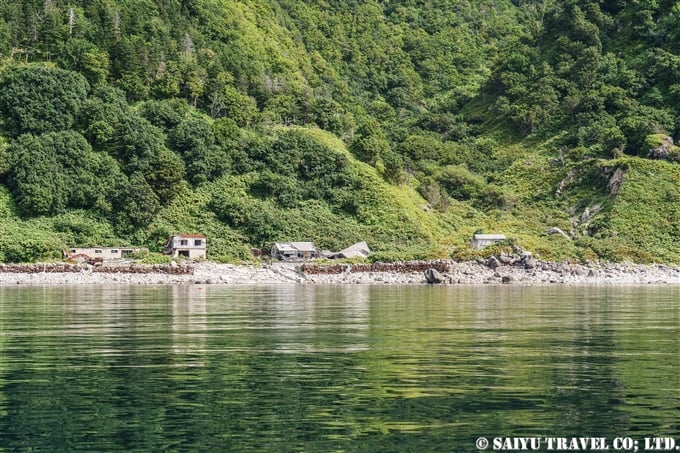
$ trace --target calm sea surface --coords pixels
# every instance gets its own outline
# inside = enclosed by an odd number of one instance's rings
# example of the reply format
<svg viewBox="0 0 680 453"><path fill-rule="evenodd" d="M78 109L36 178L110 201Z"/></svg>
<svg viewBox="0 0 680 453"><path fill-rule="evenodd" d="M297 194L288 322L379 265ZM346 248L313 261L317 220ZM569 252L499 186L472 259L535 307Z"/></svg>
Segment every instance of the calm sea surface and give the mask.
<svg viewBox="0 0 680 453"><path fill-rule="evenodd" d="M582 288L325 286L233 287L199 286L0 288L0 451L189 451L282 452L313 451L474 452L476 438L507 436L583 436L644 438L653 435L680 438L680 287L586 287Z"/></svg>

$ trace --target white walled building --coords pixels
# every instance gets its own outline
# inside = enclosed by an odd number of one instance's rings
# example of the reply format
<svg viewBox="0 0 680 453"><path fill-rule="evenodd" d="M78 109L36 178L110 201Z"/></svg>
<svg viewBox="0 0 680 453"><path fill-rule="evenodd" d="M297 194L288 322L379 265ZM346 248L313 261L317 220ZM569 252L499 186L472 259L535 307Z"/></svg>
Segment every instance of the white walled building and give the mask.
<svg viewBox="0 0 680 453"><path fill-rule="evenodd" d="M176 234L169 238L164 250L164 253L171 255L173 257L178 257L196 260L206 258L207 242L205 235L199 234Z"/></svg>

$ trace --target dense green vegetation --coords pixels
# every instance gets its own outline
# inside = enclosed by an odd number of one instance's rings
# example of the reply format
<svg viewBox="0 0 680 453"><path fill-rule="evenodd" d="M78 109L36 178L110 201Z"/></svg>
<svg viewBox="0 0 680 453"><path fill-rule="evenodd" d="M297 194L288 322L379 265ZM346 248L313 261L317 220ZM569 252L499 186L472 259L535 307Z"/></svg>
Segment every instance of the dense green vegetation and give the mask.
<svg viewBox="0 0 680 453"><path fill-rule="evenodd" d="M680 262L680 152L672 142L680 128L680 2L659 0L621 1L577 0L354 1L166 0L120 1L8 0L0 8L0 261L28 261L56 256L66 245L144 244L157 251L173 232L201 232L208 235L213 260L249 259L249 248L286 240L313 240L322 248L339 249L357 240L367 240L379 259L472 256L466 245L474 231L503 232L545 259L597 259ZM550 226L565 230L573 239L547 235Z"/></svg>

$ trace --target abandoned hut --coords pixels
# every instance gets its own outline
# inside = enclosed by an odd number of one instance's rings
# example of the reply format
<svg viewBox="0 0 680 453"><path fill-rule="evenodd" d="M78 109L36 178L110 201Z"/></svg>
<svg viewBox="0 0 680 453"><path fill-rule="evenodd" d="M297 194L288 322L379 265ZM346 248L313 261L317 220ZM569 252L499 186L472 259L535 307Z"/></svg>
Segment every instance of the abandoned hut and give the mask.
<svg viewBox="0 0 680 453"><path fill-rule="evenodd" d="M148 253L148 249L140 247L75 247L63 251L65 259L76 259L80 258L87 259L87 258L96 259L101 258L101 261L105 260L126 259L133 258L135 254L142 253Z"/></svg>
<svg viewBox="0 0 680 453"><path fill-rule="evenodd" d="M170 237L164 249L164 253L172 256L173 257L179 257L196 260L206 258L207 241L205 236L201 234L177 234Z"/></svg>
<svg viewBox="0 0 680 453"><path fill-rule="evenodd" d="M471 241L470 246L476 249L481 249L489 245L500 242L506 240L506 236L501 234L474 234Z"/></svg>
<svg viewBox="0 0 680 453"><path fill-rule="evenodd" d="M276 259L288 261L301 260L306 260L320 257L320 253L312 242L288 242L286 243L273 243L271 250L271 257Z"/></svg>

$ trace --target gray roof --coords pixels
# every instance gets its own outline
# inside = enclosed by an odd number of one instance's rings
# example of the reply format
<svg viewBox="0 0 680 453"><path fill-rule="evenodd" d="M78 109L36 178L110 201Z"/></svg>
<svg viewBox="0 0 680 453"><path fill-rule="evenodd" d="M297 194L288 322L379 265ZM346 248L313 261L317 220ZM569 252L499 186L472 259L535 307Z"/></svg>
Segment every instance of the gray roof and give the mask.
<svg viewBox="0 0 680 453"><path fill-rule="evenodd" d="M365 241L360 242L356 243L339 252L338 251L338 255L342 255L346 258L352 258L358 256L367 256L372 252Z"/></svg>
<svg viewBox="0 0 680 453"><path fill-rule="evenodd" d="M314 252L317 250L316 249L315 245L311 242L291 242L290 245L298 251L303 252Z"/></svg>
<svg viewBox="0 0 680 453"><path fill-rule="evenodd" d="M274 243L274 247L280 251L295 252L316 252L317 250L312 242L290 242L286 243Z"/></svg>
<svg viewBox="0 0 680 453"><path fill-rule="evenodd" d="M506 236L502 234L474 234L473 236L473 240L505 240Z"/></svg>
<svg viewBox="0 0 680 453"><path fill-rule="evenodd" d="M280 251L287 251L294 252L297 250L289 243L275 243L274 242L273 247Z"/></svg>

